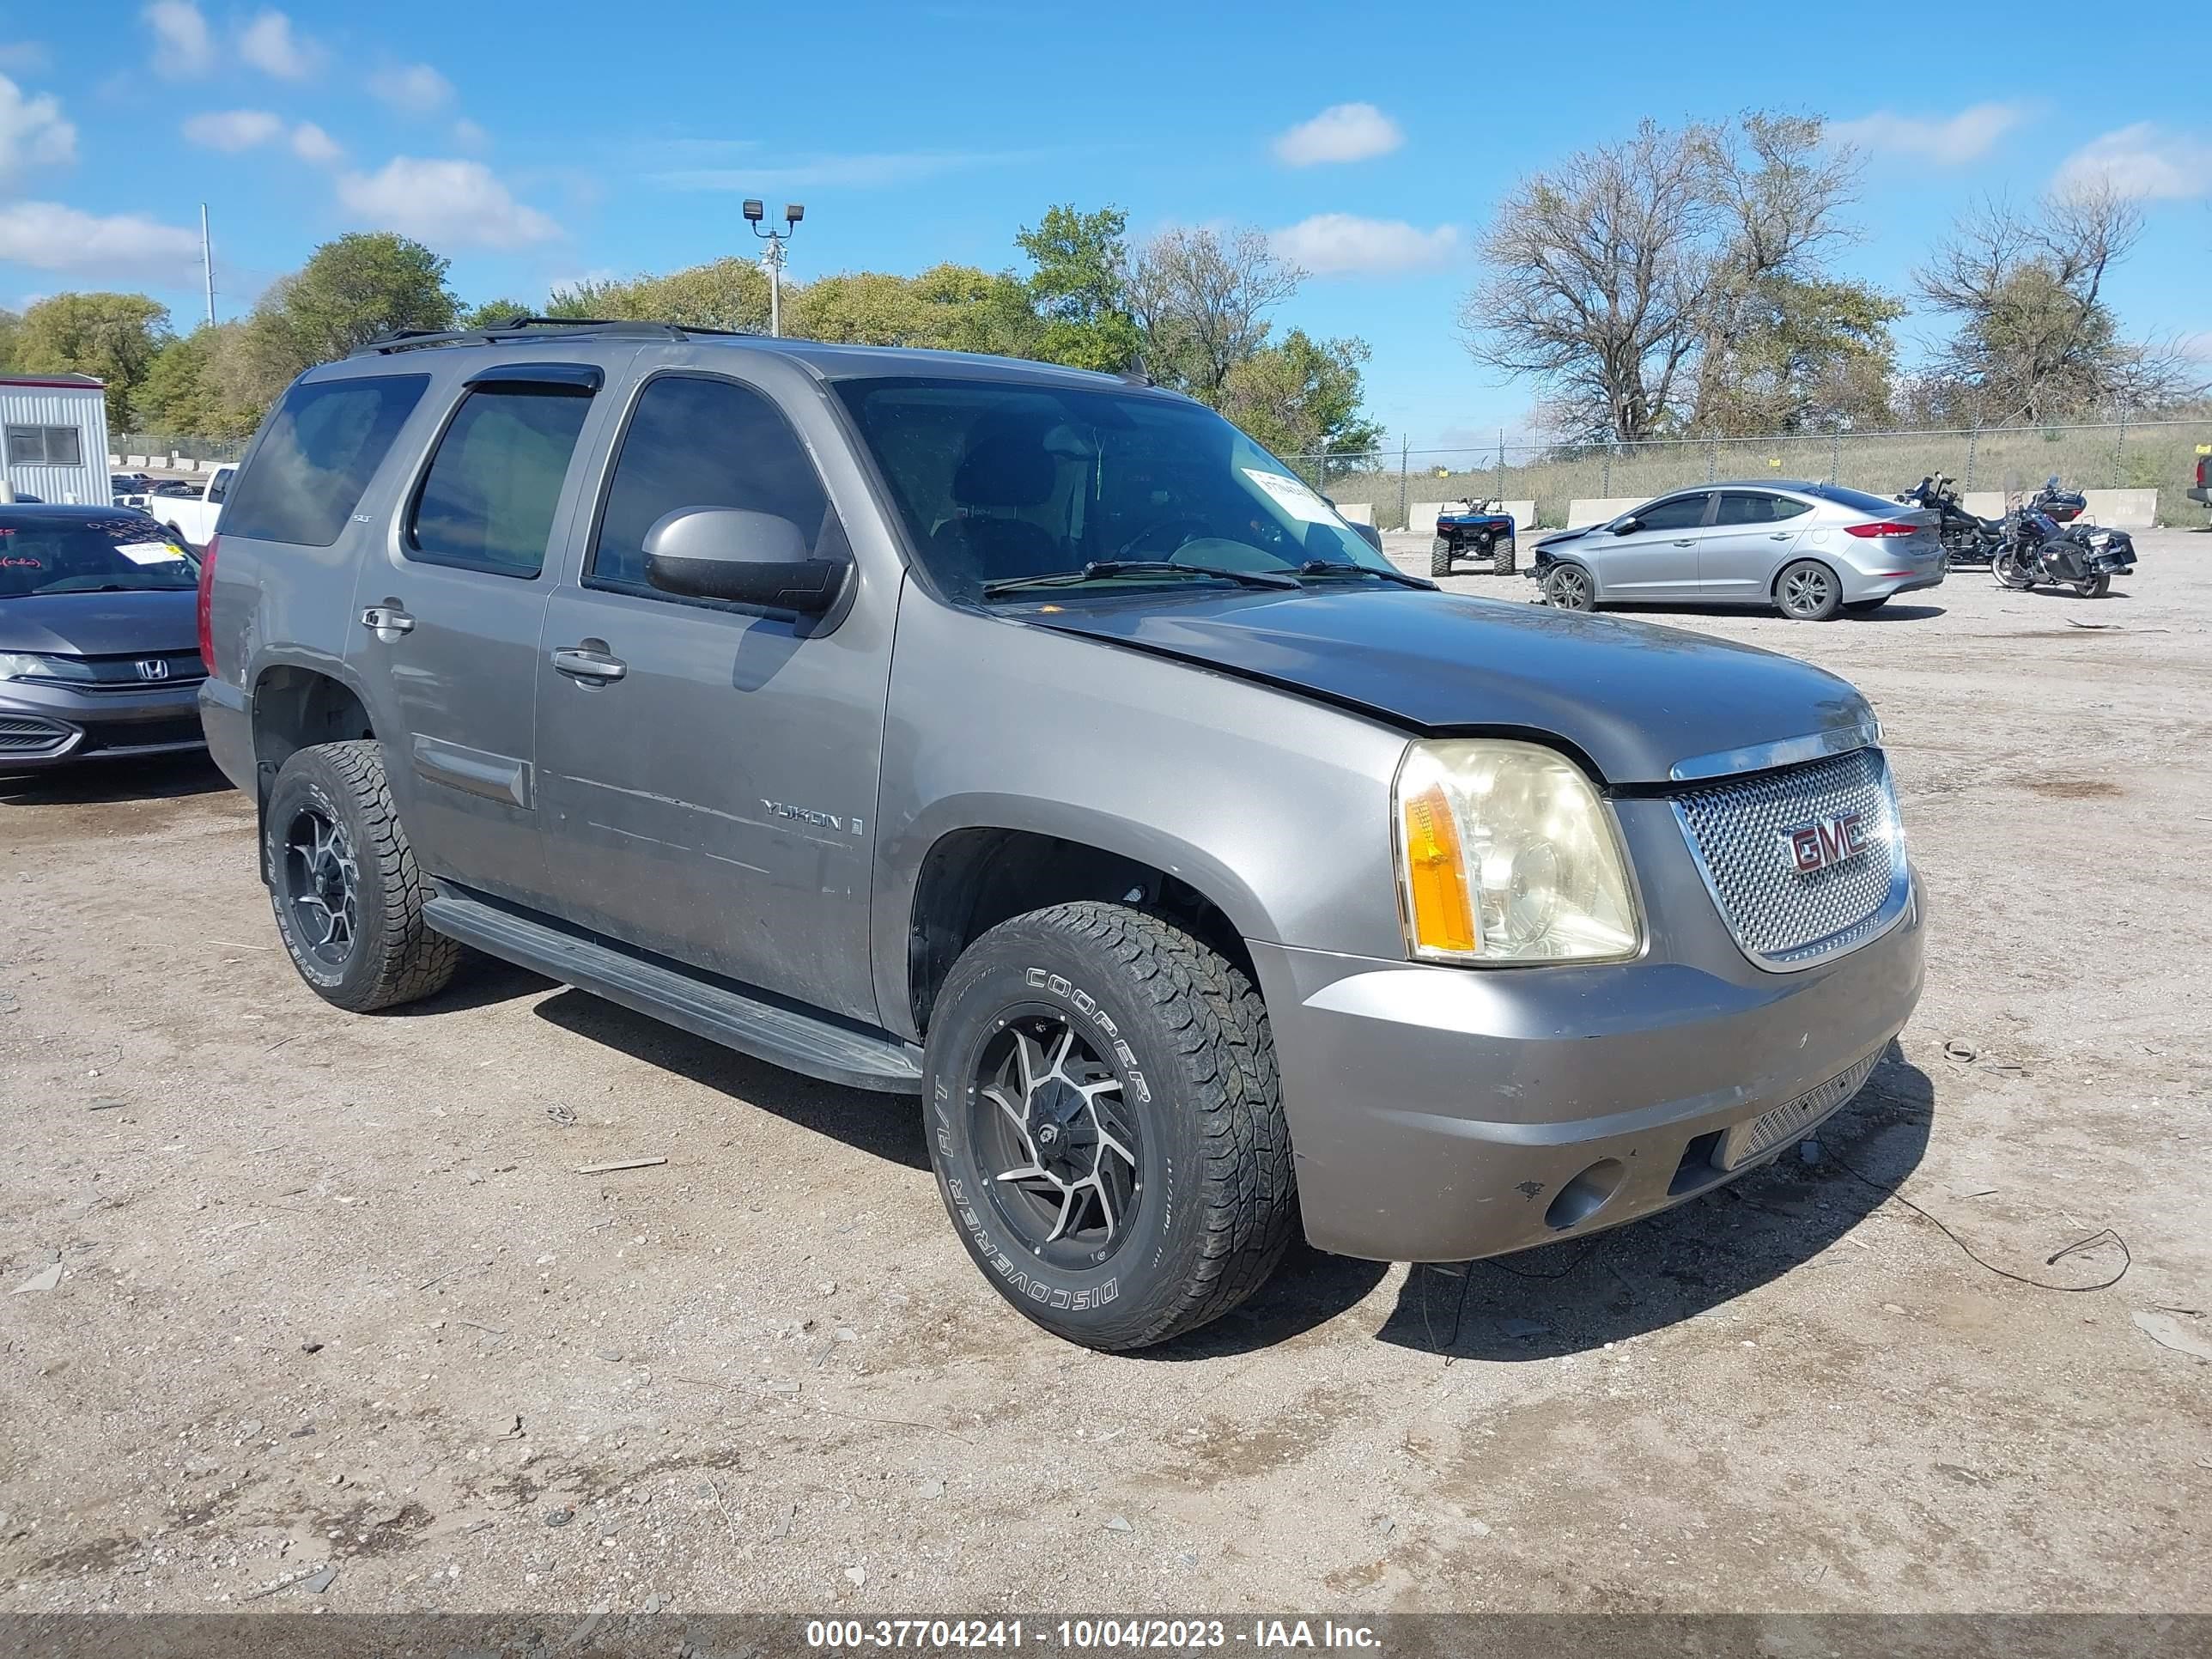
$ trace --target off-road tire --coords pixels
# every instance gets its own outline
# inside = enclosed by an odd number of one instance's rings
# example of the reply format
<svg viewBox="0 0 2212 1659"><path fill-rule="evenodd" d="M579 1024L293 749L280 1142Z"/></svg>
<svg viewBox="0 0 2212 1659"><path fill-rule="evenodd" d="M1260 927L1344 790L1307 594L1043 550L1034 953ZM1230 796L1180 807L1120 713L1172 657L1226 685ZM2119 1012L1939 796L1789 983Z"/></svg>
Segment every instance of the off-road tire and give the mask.
<svg viewBox="0 0 2212 1659"><path fill-rule="evenodd" d="M1447 576L1452 573L1453 543L1449 538L1437 537L1432 540L1431 576Z"/></svg>
<svg viewBox="0 0 2212 1659"><path fill-rule="evenodd" d="M1785 565L1777 575L1772 592L1777 608L1786 617L1797 621L1822 622L1832 620L1842 611L1842 581L1830 567L1820 560L1800 559ZM1803 602L1793 597L1801 577L1808 582L1817 577L1822 598L1814 602Z"/></svg>
<svg viewBox="0 0 2212 1659"><path fill-rule="evenodd" d="M1227 1314L1261 1285L1277 1265L1297 1226L1295 1177L1267 1012L1254 986L1226 959L1168 919L1119 905L1087 900L1054 906L1002 922L977 939L957 960L933 1009L925 1061L929 1153L948 1212L967 1250L997 1292L1047 1331L1093 1349L1125 1352L1166 1341ZM1095 1267L1065 1268L1023 1240L1007 1216L975 1128L975 1115L997 1109L981 1093L981 1073L993 1043L1013 1023L1061 1017L1121 1081L1116 1110L1133 1118L1139 1141L1138 1188L1120 1240Z"/></svg>
<svg viewBox="0 0 2212 1659"><path fill-rule="evenodd" d="M1513 575L1516 570L1516 538L1509 536L1492 544L1492 573L1498 575Z"/></svg>
<svg viewBox="0 0 2212 1659"><path fill-rule="evenodd" d="M303 748L287 759L273 786L262 825L278 933L302 979L325 1000L351 1012L368 1012L412 1001L441 991L453 976L463 947L427 927L422 910L432 890L412 852L389 788L381 745L374 740L350 740ZM357 872L357 930L344 963L334 967L313 955L286 894L285 844L289 827L304 807L325 812L347 834Z"/></svg>

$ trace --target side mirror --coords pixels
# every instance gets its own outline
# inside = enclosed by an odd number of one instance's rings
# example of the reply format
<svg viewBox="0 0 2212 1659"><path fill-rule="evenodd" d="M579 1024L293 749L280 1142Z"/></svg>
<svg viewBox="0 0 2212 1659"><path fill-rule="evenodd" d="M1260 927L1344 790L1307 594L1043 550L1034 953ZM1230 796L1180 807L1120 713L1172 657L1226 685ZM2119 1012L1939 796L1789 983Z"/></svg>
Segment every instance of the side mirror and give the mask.
<svg viewBox="0 0 2212 1659"><path fill-rule="evenodd" d="M827 611L836 599L848 567L844 561L810 559L800 526L781 517L744 509L695 507L672 512L655 522L644 538L647 578L651 586L667 592L813 615Z"/></svg>
<svg viewBox="0 0 2212 1659"><path fill-rule="evenodd" d="M1643 527L1641 521L1632 515L1616 521L1612 527L1613 533L1618 536L1629 534Z"/></svg>

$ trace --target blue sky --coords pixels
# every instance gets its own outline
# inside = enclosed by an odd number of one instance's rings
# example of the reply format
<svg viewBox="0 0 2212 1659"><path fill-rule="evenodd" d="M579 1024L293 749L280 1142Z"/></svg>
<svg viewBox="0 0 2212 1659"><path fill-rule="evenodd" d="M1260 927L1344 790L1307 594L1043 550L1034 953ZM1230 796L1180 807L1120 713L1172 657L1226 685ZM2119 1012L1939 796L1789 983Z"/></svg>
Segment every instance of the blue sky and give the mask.
<svg viewBox="0 0 2212 1659"><path fill-rule="evenodd" d="M197 205L208 202L216 231L219 314L234 315L319 240L347 228L401 228L449 254L462 297L538 299L564 278L670 269L754 246L738 212L745 194L807 204L790 269L800 279L856 267L910 271L942 259L1012 266L1013 231L1054 202L1122 205L1137 235L1178 223L1257 224L1316 273L1279 320L1370 341L1372 410L1418 447L1487 441L1525 422L1534 392L1473 366L1453 330L1476 233L1516 176L1655 118L1722 118L1750 103L1811 111L1845 125L1869 162L1847 271L1894 290L1960 208L1986 191L2030 198L2069 169L2106 171L2144 197L2149 232L2110 290L2129 332L2185 335L2212 361L2212 114L2202 52L2176 51L2172 13L2041 4L1823 7L1230 3L777 3L456 0L273 7L209 0L99 0L73 8L0 8L0 304L85 286L149 290L187 327L199 314ZM1908 319L1907 353L1929 325Z"/></svg>

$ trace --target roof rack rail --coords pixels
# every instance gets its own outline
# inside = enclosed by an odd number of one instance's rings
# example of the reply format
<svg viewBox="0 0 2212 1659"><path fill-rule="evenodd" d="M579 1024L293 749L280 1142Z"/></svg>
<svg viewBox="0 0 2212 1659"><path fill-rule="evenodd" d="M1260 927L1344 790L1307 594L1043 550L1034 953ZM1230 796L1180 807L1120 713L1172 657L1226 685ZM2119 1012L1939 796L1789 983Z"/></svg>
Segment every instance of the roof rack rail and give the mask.
<svg viewBox="0 0 2212 1659"><path fill-rule="evenodd" d="M654 320L562 318L519 315L501 323L472 330L398 330L359 346L349 356L378 355L459 343L498 343L507 340L532 338L543 330L570 335L605 335L680 339L696 335L733 337L744 331Z"/></svg>

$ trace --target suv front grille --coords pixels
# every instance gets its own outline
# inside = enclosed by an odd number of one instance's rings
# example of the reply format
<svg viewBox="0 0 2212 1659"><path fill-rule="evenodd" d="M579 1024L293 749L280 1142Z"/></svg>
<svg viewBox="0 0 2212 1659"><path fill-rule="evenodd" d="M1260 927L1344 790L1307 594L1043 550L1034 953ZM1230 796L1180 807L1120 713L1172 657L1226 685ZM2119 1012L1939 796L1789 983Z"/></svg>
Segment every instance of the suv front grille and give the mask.
<svg viewBox="0 0 2212 1659"><path fill-rule="evenodd" d="M1881 934L1904 913L1910 887L1902 830L1885 760L1878 750L1868 748L1806 764L1717 781L1673 797L1674 809L1710 890L1741 948L1758 965L1774 970L1800 969L1863 945ZM1856 814L1864 836L1863 852L1801 875L1790 858L1790 832L1808 825L1831 824Z"/></svg>

